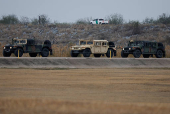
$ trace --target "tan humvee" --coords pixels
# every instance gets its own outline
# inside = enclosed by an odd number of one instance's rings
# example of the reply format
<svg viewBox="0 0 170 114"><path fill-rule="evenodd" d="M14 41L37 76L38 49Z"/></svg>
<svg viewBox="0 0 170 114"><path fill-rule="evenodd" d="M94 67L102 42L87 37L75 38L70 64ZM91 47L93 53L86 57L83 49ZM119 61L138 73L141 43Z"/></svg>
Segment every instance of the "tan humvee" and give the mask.
<svg viewBox="0 0 170 114"><path fill-rule="evenodd" d="M115 57L116 55L116 47L113 42L109 42L106 40L79 40L79 45L72 46L71 49L71 55L72 57L76 57L80 54L83 54L84 57L90 57L90 54L94 54L94 57L100 57L102 55L106 54L107 57L113 57L113 53Z"/></svg>

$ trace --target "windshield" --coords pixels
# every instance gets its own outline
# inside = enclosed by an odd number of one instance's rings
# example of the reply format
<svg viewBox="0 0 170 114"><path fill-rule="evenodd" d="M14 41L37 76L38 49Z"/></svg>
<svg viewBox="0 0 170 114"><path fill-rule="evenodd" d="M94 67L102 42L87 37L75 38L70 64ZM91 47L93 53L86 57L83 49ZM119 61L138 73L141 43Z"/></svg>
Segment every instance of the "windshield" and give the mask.
<svg viewBox="0 0 170 114"><path fill-rule="evenodd" d="M16 45L21 44L26 44L27 43L26 40L14 40L13 39L12 44Z"/></svg>
<svg viewBox="0 0 170 114"><path fill-rule="evenodd" d="M80 41L80 45L86 45L86 41Z"/></svg>
<svg viewBox="0 0 170 114"><path fill-rule="evenodd" d="M143 47L143 42L139 41L135 42L129 42L128 46L137 46L142 45Z"/></svg>
<svg viewBox="0 0 170 114"><path fill-rule="evenodd" d="M94 43L92 41L88 41L87 44L92 45Z"/></svg>
<svg viewBox="0 0 170 114"><path fill-rule="evenodd" d="M98 20L103 21L105 19L100 19Z"/></svg>
<svg viewBox="0 0 170 114"><path fill-rule="evenodd" d="M13 40L13 44L18 44L20 42L17 40Z"/></svg>

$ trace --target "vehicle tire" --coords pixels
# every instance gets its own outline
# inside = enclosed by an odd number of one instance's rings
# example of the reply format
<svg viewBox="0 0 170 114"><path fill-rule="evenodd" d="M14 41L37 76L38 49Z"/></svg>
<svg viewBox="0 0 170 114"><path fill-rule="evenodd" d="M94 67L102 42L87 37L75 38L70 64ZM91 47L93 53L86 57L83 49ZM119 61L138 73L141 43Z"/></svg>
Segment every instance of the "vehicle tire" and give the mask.
<svg viewBox="0 0 170 114"><path fill-rule="evenodd" d="M70 55L71 53L71 57L77 57L79 53L73 53L73 51L71 51Z"/></svg>
<svg viewBox="0 0 170 114"><path fill-rule="evenodd" d="M139 58L141 55L141 51L138 49L133 52L133 56L136 58Z"/></svg>
<svg viewBox="0 0 170 114"><path fill-rule="evenodd" d="M92 21L90 24L93 25Z"/></svg>
<svg viewBox="0 0 170 114"><path fill-rule="evenodd" d="M9 53L8 53L4 51L3 52L3 56L6 57L10 57L11 55L10 51Z"/></svg>
<svg viewBox="0 0 170 114"><path fill-rule="evenodd" d="M101 54L94 54L94 57L101 57Z"/></svg>
<svg viewBox="0 0 170 114"><path fill-rule="evenodd" d="M163 54L162 50L157 50L156 55L157 58L162 58L163 56Z"/></svg>
<svg viewBox="0 0 170 114"><path fill-rule="evenodd" d="M122 50L121 52L121 57L123 58L127 58L128 56L128 54L124 54Z"/></svg>
<svg viewBox="0 0 170 114"><path fill-rule="evenodd" d="M85 49L83 52L83 56L86 57L90 57L91 52L90 49Z"/></svg>
<svg viewBox="0 0 170 114"><path fill-rule="evenodd" d="M113 49L108 49L107 53L106 54L106 55L109 59L110 55L110 50L111 52L111 59L113 56Z"/></svg>
<svg viewBox="0 0 170 114"><path fill-rule="evenodd" d="M15 56L18 57L18 49L19 51L19 57L22 57L23 53L23 50L20 48L19 48L15 50L14 53Z"/></svg>
<svg viewBox="0 0 170 114"><path fill-rule="evenodd" d="M143 54L144 59L145 58L149 58L151 56L148 54Z"/></svg>
<svg viewBox="0 0 170 114"><path fill-rule="evenodd" d="M99 24L102 25L101 21Z"/></svg>
<svg viewBox="0 0 170 114"><path fill-rule="evenodd" d="M41 53L42 57L48 57L49 53L49 50L47 48L43 48L42 52Z"/></svg>
<svg viewBox="0 0 170 114"><path fill-rule="evenodd" d="M37 55L37 53L29 53L30 57L36 57Z"/></svg>

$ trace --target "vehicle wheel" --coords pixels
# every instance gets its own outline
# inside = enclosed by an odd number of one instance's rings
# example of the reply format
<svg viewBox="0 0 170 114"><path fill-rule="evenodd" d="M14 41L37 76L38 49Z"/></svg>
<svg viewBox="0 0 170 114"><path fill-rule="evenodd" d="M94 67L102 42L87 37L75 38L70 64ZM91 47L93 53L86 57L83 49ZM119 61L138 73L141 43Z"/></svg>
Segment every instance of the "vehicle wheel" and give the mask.
<svg viewBox="0 0 170 114"><path fill-rule="evenodd" d="M93 25L92 21L90 24Z"/></svg>
<svg viewBox="0 0 170 114"><path fill-rule="evenodd" d="M4 51L3 52L3 56L6 57L10 57L11 55L10 51L9 53L8 53Z"/></svg>
<svg viewBox="0 0 170 114"><path fill-rule="evenodd" d="M73 51L71 51L70 55L71 53L71 57L77 57L79 53L73 53Z"/></svg>
<svg viewBox="0 0 170 114"><path fill-rule="evenodd" d="M127 58L128 56L128 54L124 54L122 50L121 52L121 57L123 58Z"/></svg>
<svg viewBox="0 0 170 114"><path fill-rule="evenodd" d="M41 53L42 57L48 57L49 53L49 50L47 48L43 48L42 52Z"/></svg>
<svg viewBox="0 0 170 114"><path fill-rule="evenodd" d="M37 55L37 53L29 53L30 57L36 57Z"/></svg>
<svg viewBox="0 0 170 114"><path fill-rule="evenodd" d="M23 53L23 50L19 48L15 50L14 53L17 58L18 56L18 49L19 51L19 57L22 57Z"/></svg>
<svg viewBox="0 0 170 114"><path fill-rule="evenodd" d="M163 56L163 54L162 50L157 50L156 55L157 58L162 58Z"/></svg>
<svg viewBox="0 0 170 114"><path fill-rule="evenodd" d="M113 56L113 49L108 49L107 53L106 54L106 55L109 59L110 55L110 50L111 52L111 59Z"/></svg>
<svg viewBox="0 0 170 114"><path fill-rule="evenodd" d="M148 54L143 54L144 59L145 58L149 58L151 56Z"/></svg>
<svg viewBox="0 0 170 114"><path fill-rule="evenodd" d="M91 52L90 49L85 49L83 52L83 56L86 57L90 57Z"/></svg>
<svg viewBox="0 0 170 114"><path fill-rule="evenodd" d="M133 56L136 58L139 58L141 55L141 51L138 49L133 52Z"/></svg>
<svg viewBox="0 0 170 114"><path fill-rule="evenodd" d="M102 25L101 21L99 24Z"/></svg>
<svg viewBox="0 0 170 114"><path fill-rule="evenodd" d="M101 54L94 54L94 57L101 57Z"/></svg>

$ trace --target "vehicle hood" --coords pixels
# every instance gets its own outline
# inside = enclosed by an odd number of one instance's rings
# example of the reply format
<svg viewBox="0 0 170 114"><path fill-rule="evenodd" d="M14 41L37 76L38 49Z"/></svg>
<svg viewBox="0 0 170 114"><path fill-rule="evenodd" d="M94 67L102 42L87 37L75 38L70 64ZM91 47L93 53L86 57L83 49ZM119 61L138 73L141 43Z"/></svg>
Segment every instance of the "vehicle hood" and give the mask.
<svg viewBox="0 0 170 114"><path fill-rule="evenodd" d="M71 47L81 47L79 48L84 47L90 47L90 45L76 45Z"/></svg>
<svg viewBox="0 0 170 114"><path fill-rule="evenodd" d="M128 46L123 48L131 48L135 47L136 48L141 46Z"/></svg>
<svg viewBox="0 0 170 114"><path fill-rule="evenodd" d="M10 44L6 44L5 47L12 47L14 45Z"/></svg>

